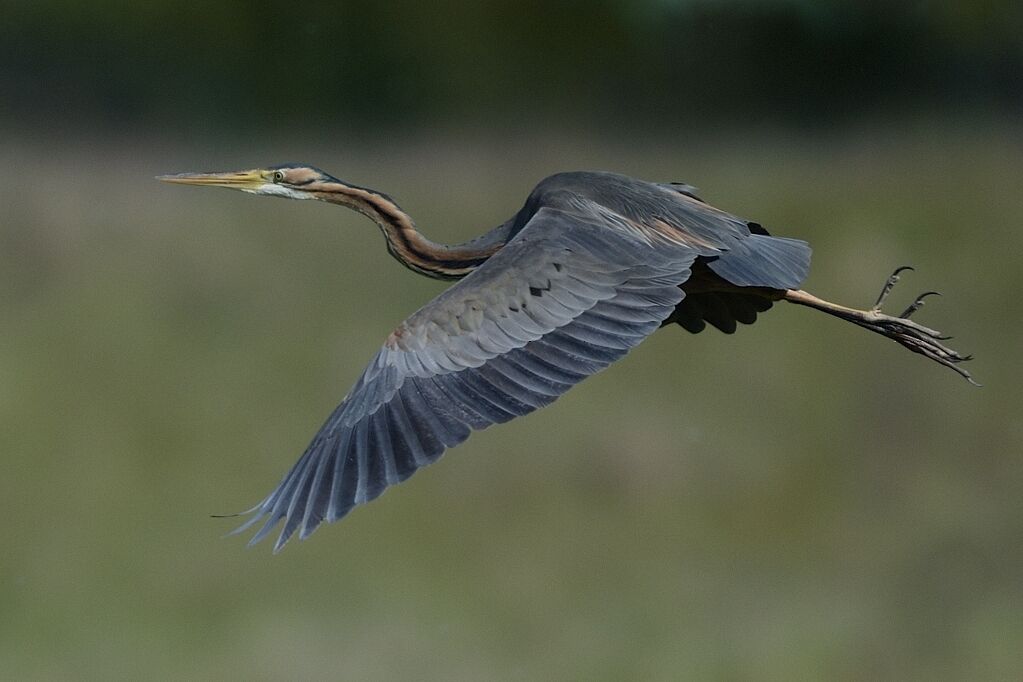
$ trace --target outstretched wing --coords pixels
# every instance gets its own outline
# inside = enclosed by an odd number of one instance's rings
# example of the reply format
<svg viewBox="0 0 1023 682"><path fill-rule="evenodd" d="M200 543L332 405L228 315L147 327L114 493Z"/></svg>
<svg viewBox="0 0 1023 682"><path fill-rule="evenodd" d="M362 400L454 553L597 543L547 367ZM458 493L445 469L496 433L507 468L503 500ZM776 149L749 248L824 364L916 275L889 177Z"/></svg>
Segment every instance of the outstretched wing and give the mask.
<svg viewBox="0 0 1023 682"><path fill-rule="evenodd" d="M272 493L249 512L253 515L236 533L264 521L250 543L264 539L283 518L285 523L274 547L277 552L297 529L304 539L324 521L333 522L435 460L448 448L464 441L472 431L512 419L549 404L579 381L607 367L656 330L684 295L679 287L688 277L697 251L687 244L657 244L589 215L544 208L537 212L522 231L486 263L407 319L392 333L349 394L333 412L298 461Z"/></svg>

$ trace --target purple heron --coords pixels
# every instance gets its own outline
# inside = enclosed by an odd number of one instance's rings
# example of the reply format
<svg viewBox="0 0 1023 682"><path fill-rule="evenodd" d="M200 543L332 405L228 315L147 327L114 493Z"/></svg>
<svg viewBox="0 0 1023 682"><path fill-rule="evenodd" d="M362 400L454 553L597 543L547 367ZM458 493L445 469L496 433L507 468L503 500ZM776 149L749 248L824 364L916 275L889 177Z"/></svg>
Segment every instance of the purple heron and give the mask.
<svg viewBox="0 0 1023 682"><path fill-rule="evenodd" d="M882 313L881 307L904 267L892 274L872 308L860 310L830 303L798 289L809 269L811 249L804 241L771 236L761 225L735 217L702 201L689 185L652 183L606 172L563 172L540 181L515 216L476 239L452 246L432 242L419 232L411 219L388 195L343 181L309 166L286 165L240 172L167 175L159 179L174 183L234 188L253 194L323 201L352 209L375 221L384 235L388 251L402 264L430 278L460 280L393 330L347 396L333 411L295 465L235 533L263 522L249 544L265 539L282 519L284 523L273 550L278 551L297 530L304 539L324 521L333 523L465 440L471 431L509 420L547 405L583 379L607 367L662 326L675 323L696 334L709 324L726 333L734 333L737 323L749 324L779 300L822 311L883 335L973 380L958 363L969 359L940 343L948 338L909 319L932 291L920 296L898 317Z"/></svg>

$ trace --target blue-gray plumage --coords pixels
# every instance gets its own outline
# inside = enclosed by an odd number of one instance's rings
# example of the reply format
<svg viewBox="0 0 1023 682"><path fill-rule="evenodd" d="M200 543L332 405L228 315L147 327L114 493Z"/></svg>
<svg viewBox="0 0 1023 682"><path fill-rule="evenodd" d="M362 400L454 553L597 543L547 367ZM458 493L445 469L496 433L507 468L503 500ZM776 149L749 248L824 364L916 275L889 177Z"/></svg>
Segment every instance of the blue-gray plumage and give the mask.
<svg viewBox="0 0 1023 682"><path fill-rule="evenodd" d="M777 299L812 307L880 333L970 378L958 364L966 358L940 344L940 334L907 319L922 303L919 298L900 318L880 313L880 306L898 275L893 275L873 309L862 311L831 304L798 289L808 271L811 249L804 241L770 236L759 224L747 222L702 202L689 185L651 183L612 173L582 172L556 174L539 183L515 217L479 238L449 247L425 239L408 216L386 195L339 180L313 167L280 166L247 172L164 176L170 182L234 187L252 193L326 201L354 209L373 219L383 231L390 253L417 273L459 281L399 325L275 490L258 505L237 532L259 525L251 544L265 538L283 520L275 546L278 551L296 531L304 539L324 521L333 522L435 460L474 431L521 416L549 404L579 381L609 366L663 325L676 323L695 334L708 323L729 334L741 323L750 324Z"/></svg>

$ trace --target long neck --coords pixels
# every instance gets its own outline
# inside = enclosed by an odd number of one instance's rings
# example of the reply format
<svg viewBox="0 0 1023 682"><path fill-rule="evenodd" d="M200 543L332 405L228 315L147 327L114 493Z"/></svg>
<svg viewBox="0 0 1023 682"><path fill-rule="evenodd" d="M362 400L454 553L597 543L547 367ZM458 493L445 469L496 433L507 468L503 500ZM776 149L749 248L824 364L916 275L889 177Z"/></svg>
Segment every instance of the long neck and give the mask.
<svg viewBox="0 0 1023 682"><path fill-rule="evenodd" d="M387 196L365 188L339 183L324 183L314 191L317 199L354 209L373 220L380 228L386 240L388 251L402 264L419 273L436 279L460 279L478 267L501 248L507 240L510 224L506 224L471 241L456 245L439 244L428 239L417 230L410 216L400 209L396 203Z"/></svg>

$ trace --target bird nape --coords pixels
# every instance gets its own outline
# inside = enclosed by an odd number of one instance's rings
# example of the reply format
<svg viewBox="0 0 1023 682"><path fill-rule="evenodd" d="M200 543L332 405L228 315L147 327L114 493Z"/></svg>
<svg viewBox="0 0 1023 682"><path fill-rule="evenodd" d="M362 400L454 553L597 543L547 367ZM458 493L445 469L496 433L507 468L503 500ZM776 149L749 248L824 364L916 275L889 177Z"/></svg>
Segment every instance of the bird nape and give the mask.
<svg viewBox="0 0 1023 682"><path fill-rule="evenodd" d="M798 288L808 272L811 250L804 241L771 236L764 228L703 203L690 185L653 183L606 172L563 172L540 181L515 216L479 237L453 246L432 242L417 230L412 220L388 195L339 180L311 166L285 165L241 172L167 175L159 179L174 183L228 187L256 194L323 201L351 208L372 219L381 228L389 252L402 264L429 277L460 280L394 329L344 400L333 411L295 465L265 499L246 513L251 516L235 533L262 522L249 544L265 539L282 519L284 523L273 550L278 552L296 531L304 539L324 521L333 522L438 458L446 449L464 441L471 431L520 416L547 405L578 382L612 364L661 326L676 323L694 334L709 324L728 334L780 301L808 306L878 333L974 381L960 363L969 359L941 343L949 338L910 319L931 292L924 293L899 316L882 313L882 306L904 267L891 274L875 304L864 311L827 302Z"/></svg>

